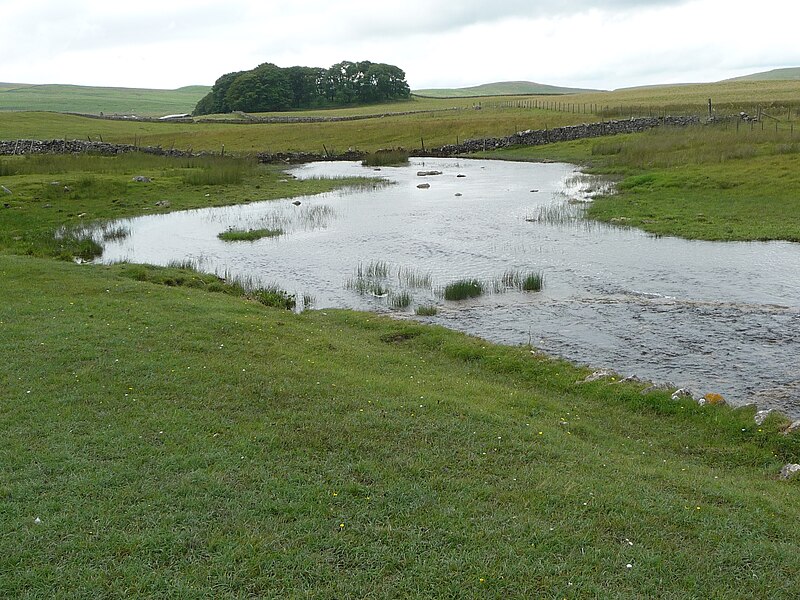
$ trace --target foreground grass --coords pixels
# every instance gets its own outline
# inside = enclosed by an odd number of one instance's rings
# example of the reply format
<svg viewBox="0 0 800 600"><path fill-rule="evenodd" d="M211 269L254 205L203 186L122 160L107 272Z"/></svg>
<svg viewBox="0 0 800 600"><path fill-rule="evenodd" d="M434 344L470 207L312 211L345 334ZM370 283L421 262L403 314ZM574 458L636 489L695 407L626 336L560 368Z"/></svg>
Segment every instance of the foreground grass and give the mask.
<svg viewBox="0 0 800 600"><path fill-rule="evenodd" d="M639 134L592 140L585 140L534 148L520 148L492 153L488 156L525 160L560 160L582 164L589 172L607 175L619 180L617 194L596 199L586 213L589 218L643 229L658 235L674 235L695 239L720 240L800 240L800 131L743 126L737 130L735 122L727 125L707 126L679 130L659 129Z"/></svg>
<svg viewBox="0 0 800 600"><path fill-rule="evenodd" d="M575 384L586 372L520 349L498 347L449 331L338 311L291 314L197 288L159 286L121 276L123 267L90 267L0 254L0 349L4 355L0 503L0 595L7 597L177 596L182 597L645 597L790 597L800 582L795 566L800 534L792 525L800 516L797 483L776 481L780 465L799 457L798 439L752 426L752 414L669 401L665 392L641 397L637 385Z"/></svg>

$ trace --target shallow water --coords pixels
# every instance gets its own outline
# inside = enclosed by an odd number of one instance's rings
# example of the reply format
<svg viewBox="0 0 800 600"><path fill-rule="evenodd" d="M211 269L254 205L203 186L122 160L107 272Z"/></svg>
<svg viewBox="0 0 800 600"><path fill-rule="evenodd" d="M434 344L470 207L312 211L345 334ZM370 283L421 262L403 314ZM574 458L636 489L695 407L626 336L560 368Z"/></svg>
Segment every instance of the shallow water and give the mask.
<svg viewBox="0 0 800 600"><path fill-rule="evenodd" d="M337 307L389 311L389 299L353 290L359 263L364 272L373 261L386 261L391 273L381 284L395 294L403 288L413 295L412 307L392 312L412 316L414 305L438 304L439 313L424 319L510 345L530 343L545 351L577 362L690 388L699 393L719 392L734 404L758 403L800 417L800 245L787 243L718 243L654 237L639 231L595 224L569 217L580 209L565 200L582 195L583 180L572 165L445 159L414 159L409 167L375 170L352 163L313 163L293 170L294 177L377 175L395 183L370 189L302 198L300 207L284 200L143 217L122 222L132 231L126 239L105 243L104 262L127 260L157 264L190 259L207 271L246 277L314 298L313 308ZM444 302L435 291L456 278L478 278L490 284L511 269L544 273L545 289L537 294L509 290L462 302ZM287 234L254 242L222 242L215 236L229 227L255 228L280 226ZM428 287L412 288L397 276L400 268L411 269ZM441 170L441 175L418 177L418 170ZM430 189L418 189L419 183L430 183Z"/></svg>

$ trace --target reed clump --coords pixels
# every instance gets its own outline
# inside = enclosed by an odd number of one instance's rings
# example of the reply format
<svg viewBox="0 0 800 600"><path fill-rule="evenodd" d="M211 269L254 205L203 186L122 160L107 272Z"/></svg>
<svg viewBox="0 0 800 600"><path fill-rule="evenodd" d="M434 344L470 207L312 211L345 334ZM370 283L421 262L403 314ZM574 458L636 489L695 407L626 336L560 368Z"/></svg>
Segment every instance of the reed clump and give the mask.
<svg viewBox="0 0 800 600"><path fill-rule="evenodd" d="M476 279L462 279L446 285L443 290L442 294L445 300L457 301L472 298L478 297L484 293L485 287L483 283Z"/></svg>
<svg viewBox="0 0 800 600"><path fill-rule="evenodd" d="M256 241L260 239L272 237L278 237L285 232L279 228L273 229L265 228L263 229L248 229L244 230L240 229L229 229L220 233L217 237L224 241Z"/></svg>

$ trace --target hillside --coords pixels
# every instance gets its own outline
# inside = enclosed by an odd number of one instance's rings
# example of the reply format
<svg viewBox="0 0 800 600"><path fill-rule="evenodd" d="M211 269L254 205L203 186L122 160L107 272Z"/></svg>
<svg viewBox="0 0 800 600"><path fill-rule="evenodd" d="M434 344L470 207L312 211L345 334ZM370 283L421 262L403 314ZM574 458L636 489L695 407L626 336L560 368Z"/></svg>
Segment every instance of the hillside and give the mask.
<svg viewBox="0 0 800 600"><path fill-rule="evenodd" d="M441 98L506 95L521 95L538 94L555 95L594 91L599 91L555 86L526 81L512 81L510 82L498 82L469 87L448 89L427 89L415 90L411 93L417 96L434 97Z"/></svg>
<svg viewBox="0 0 800 600"><path fill-rule="evenodd" d="M755 73L748 75L724 80L727 81L766 81L789 80L800 80L800 67L794 67L790 68L785 68L775 69L768 71Z"/></svg>
<svg viewBox="0 0 800 600"><path fill-rule="evenodd" d="M69 85L40 85L5 83L0 83L0 111L43 111L72 112L90 114L121 114L143 116L162 116L167 114L190 113L198 101L210 90L210 86L188 86L173 90Z"/></svg>

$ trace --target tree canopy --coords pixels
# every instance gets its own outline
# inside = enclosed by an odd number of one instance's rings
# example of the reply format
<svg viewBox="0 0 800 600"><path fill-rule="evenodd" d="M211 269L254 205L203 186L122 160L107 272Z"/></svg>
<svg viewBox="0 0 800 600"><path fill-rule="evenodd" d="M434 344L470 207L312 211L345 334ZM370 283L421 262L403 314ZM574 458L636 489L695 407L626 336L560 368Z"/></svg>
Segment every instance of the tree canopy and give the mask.
<svg viewBox="0 0 800 600"><path fill-rule="evenodd" d="M208 94L197 103L194 115L201 115L236 111L251 112L268 112L284 110L375 103L404 99L411 95L403 70L393 65L365 61L357 62L343 61L332 66L328 69L298 66L282 68L270 63L264 63L252 70L229 73L222 76L217 80Z"/></svg>

